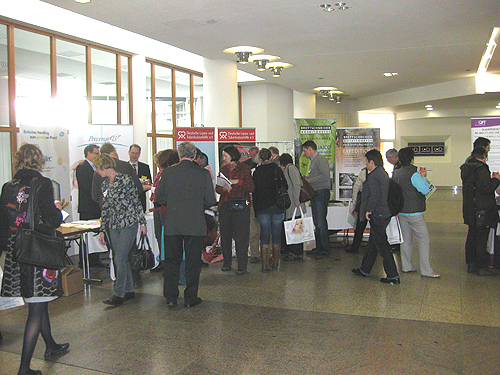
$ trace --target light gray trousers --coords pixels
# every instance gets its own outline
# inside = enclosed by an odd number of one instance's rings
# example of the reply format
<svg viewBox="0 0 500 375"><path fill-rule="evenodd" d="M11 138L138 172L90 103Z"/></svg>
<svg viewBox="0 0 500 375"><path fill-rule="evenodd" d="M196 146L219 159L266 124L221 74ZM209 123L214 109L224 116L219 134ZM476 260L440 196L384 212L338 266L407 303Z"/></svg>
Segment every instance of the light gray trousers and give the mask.
<svg viewBox="0 0 500 375"><path fill-rule="evenodd" d="M413 246L413 234L414 234L418 244L418 248L420 264L420 271L421 275L429 275L433 273L432 269L429 262L430 244L429 234L423 214L412 216L398 215L404 240L400 247L403 272L407 272L414 271L415 269L412 264Z"/></svg>

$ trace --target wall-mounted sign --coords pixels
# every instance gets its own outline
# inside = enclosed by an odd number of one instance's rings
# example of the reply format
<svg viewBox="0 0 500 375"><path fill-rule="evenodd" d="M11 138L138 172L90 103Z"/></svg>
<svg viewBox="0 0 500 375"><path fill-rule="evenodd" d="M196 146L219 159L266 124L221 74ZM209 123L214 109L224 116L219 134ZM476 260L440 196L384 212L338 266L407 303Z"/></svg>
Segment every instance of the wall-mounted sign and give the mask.
<svg viewBox="0 0 500 375"><path fill-rule="evenodd" d="M414 148L415 156L445 156L445 146L444 142L426 142L424 143L408 143L408 147Z"/></svg>

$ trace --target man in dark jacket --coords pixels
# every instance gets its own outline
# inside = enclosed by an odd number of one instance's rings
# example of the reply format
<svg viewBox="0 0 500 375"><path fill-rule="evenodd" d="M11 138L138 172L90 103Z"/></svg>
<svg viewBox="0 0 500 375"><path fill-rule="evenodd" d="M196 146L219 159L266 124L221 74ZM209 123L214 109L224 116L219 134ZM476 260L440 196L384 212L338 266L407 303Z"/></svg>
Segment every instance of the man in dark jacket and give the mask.
<svg viewBox="0 0 500 375"><path fill-rule="evenodd" d="M391 284L400 284L400 280L396 265L387 238L386 229L391 219L391 213L389 209L387 197L389 188L389 178L387 173L383 168L383 161L381 153L374 149L369 151L365 154L366 164L369 173L363 185L362 203L359 214L360 218L364 218L370 222L370 234L368 247L364 256L360 267L352 270L355 275L364 277L368 277L376 260L378 252L382 256L384 269L388 277L379 279L381 282Z"/></svg>
<svg viewBox="0 0 500 375"><path fill-rule="evenodd" d="M498 221L498 216L494 190L500 185L500 176L498 172L493 173L492 178L487 163L486 165L487 152L485 148L481 146L476 146L467 160L461 167L461 177L463 185L463 213L464 223L469 226L465 248L466 252L466 261L469 273L474 273L480 276L496 276L497 274L487 268L487 256L486 247L490 228L495 227ZM490 212L492 219L479 227L476 218L476 211L481 211Z"/></svg>

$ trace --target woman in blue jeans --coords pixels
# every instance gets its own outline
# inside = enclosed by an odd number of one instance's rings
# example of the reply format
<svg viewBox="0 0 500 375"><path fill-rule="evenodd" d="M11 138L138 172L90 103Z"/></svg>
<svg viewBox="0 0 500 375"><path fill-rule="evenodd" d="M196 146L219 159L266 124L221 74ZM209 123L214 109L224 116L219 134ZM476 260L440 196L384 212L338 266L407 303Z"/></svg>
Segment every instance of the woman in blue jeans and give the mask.
<svg viewBox="0 0 500 375"><path fill-rule="evenodd" d="M283 226L284 214L284 210L279 208L276 203L276 186L283 185L288 188L287 184L282 171L277 165L270 160L271 154L270 149L262 148L259 153L259 157L262 162L255 170L253 176L255 187L253 194L253 201L255 212L261 227L261 245L262 267L263 272L278 268L281 246L281 227ZM270 245L271 241L272 236L272 265L270 262L271 249Z"/></svg>

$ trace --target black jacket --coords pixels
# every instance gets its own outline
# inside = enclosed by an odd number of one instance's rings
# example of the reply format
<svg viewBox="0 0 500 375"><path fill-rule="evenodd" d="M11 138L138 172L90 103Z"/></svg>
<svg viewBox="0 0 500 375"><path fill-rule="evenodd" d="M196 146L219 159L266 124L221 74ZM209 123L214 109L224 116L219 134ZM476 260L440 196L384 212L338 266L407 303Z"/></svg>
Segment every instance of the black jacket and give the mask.
<svg viewBox="0 0 500 375"><path fill-rule="evenodd" d="M273 162L259 165L255 170L252 177L255 185L255 189L252 195L254 208L256 212L258 212L270 207L276 205L276 186L275 175L278 180L278 184L283 184L287 191L288 186L284 177L282 170Z"/></svg>
<svg viewBox="0 0 500 375"><path fill-rule="evenodd" d="M475 158L469 158L460 168L463 187L463 213L464 223L468 225L475 225L475 210L486 210L496 208L495 190L500 184L500 180L491 177L491 173L487 164Z"/></svg>

